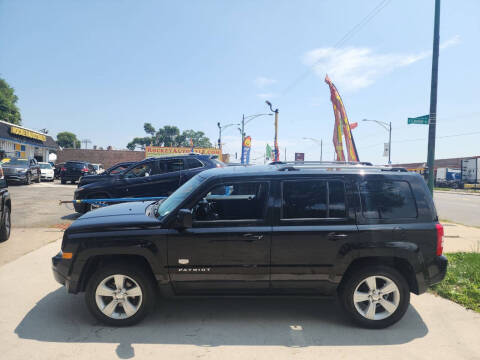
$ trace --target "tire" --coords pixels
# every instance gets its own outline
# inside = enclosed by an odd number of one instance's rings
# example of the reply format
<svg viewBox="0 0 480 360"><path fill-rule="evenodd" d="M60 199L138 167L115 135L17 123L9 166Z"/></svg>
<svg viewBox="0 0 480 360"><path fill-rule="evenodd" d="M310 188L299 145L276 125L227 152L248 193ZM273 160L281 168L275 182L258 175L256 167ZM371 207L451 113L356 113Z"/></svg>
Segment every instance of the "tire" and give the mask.
<svg viewBox="0 0 480 360"><path fill-rule="evenodd" d="M61 180L61 184L66 184L66 180L62 179Z"/></svg>
<svg viewBox="0 0 480 360"><path fill-rule="evenodd" d="M3 242L9 239L10 235L11 227L11 212L9 207L6 203L4 206L4 210L2 218L2 221L0 229L0 242Z"/></svg>
<svg viewBox="0 0 480 360"><path fill-rule="evenodd" d="M36 181L36 183L40 183L41 181L41 175L38 175Z"/></svg>
<svg viewBox="0 0 480 360"><path fill-rule="evenodd" d="M380 265L360 268L351 273L342 285L338 295L342 306L352 320L363 327L375 329L379 329L387 327L395 323L401 319L407 310L410 300L410 291L409 286L405 278L395 269L391 267ZM387 284L392 291L382 295L381 291ZM373 276L375 280L375 287L376 293L371 293L372 290L369 285L373 285L371 281ZM354 294L357 293L356 299L360 301L354 301ZM388 307L383 307L383 304L388 305ZM370 279L368 283L366 279Z"/></svg>
<svg viewBox="0 0 480 360"><path fill-rule="evenodd" d="M113 326L128 326L133 325L139 322L153 310L155 303L155 293L152 276L148 274L139 266L114 263L100 268L94 273L88 282L86 290L85 299L88 309L95 318L104 323ZM114 293L117 292L117 296L121 296L115 288L116 284L114 275L119 275L124 277L123 286L123 291L127 294L114 301ZM130 316L122 305L127 302L129 311L133 311ZM97 296L97 290L101 293L108 294L112 293L112 296ZM102 305L107 313L111 310L113 315L106 315L101 309ZM140 294L140 296L127 296L133 290L132 294Z"/></svg>
<svg viewBox="0 0 480 360"><path fill-rule="evenodd" d="M71 184L75 184L75 180L71 180Z"/></svg>

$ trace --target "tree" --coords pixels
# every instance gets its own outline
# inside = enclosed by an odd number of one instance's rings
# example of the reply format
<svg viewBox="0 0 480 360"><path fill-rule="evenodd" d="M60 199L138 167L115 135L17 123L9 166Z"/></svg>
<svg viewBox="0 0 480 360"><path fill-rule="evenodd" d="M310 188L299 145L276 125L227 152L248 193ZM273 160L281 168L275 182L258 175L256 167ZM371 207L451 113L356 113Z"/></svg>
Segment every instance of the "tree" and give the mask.
<svg viewBox="0 0 480 360"><path fill-rule="evenodd" d="M140 147L143 150L146 146L150 146L183 147L190 147L190 140L191 138L195 147L213 147L208 137L206 137L203 131L186 130L181 133L179 128L175 126L167 125L157 130L149 123L144 123L144 130L149 136L141 138L139 137L134 138L131 142L127 144L127 148L134 151L136 147Z"/></svg>
<svg viewBox="0 0 480 360"><path fill-rule="evenodd" d="M0 120L6 121L17 125L21 125L21 117L20 112L16 104L19 98L15 95L14 90L4 79L0 78Z"/></svg>
<svg viewBox="0 0 480 360"><path fill-rule="evenodd" d="M57 143L60 147L65 148L80 148L81 144L80 140L77 139L76 135L70 132L65 131L57 134Z"/></svg>

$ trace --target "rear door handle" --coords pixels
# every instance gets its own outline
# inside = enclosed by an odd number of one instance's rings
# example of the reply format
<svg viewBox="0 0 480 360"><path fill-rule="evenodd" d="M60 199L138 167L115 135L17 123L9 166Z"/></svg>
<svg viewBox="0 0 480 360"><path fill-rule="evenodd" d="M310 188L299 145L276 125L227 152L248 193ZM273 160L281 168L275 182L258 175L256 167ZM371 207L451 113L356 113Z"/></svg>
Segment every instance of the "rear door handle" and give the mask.
<svg viewBox="0 0 480 360"><path fill-rule="evenodd" d="M259 240L263 239L264 235L257 235L249 233L245 233L247 234L243 234L243 238L249 239L246 241L250 241Z"/></svg>
<svg viewBox="0 0 480 360"><path fill-rule="evenodd" d="M339 240L347 238L348 236L347 234L331 232L326 236L331 240Z"/></svg>

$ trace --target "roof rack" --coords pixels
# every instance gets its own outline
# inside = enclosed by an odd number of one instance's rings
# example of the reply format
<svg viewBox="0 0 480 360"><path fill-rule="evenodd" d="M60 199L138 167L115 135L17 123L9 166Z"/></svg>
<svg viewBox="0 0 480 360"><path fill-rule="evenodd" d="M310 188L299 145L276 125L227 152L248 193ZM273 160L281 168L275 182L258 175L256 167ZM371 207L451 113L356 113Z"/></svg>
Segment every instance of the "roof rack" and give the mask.
<svg viewBox="0 0 480 360"><path fill-rule="evenodd" d="M399 172L407 172L406 168L399 167L395 167L380 165L373 165L369 162L354 162L348 161L344 162L340 161L314 161L292 162L284 162L278 161L276 162L271 162L270 165L276 165L279 171L298 171L301 169L334 169L343 170L364 168L366 170L388 171Z"/></svg>

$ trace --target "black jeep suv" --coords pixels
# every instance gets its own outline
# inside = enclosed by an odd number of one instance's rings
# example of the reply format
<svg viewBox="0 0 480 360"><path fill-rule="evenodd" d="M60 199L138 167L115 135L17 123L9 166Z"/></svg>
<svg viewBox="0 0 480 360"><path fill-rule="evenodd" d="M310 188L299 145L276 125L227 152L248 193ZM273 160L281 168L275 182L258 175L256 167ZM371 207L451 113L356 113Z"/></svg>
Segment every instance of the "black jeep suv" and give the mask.
<svg viewBox="0 0 480 360"><path fill-rule="evenodd" d="M132 165L137 162L122 162L118 163L104 171L104 172L99 174L82 176L79 181L78 186L79 187L95 182L110 180L110 176L118 175L124 171Z"/></svg>
<svg viewBox="0 0 480 360"><path fill-rule="evenodd" d="M112 325L129 325L138 322L153 308L158 288L163 295L300 295L337 295L342 306L353 320L365 327L382 328L397 322L404 314L409 304L410 292L421 294L431 285L441 281L446 274L447 260L442 254L443 228L439 223L432 198L424 181L419 175L398 169L342 164L307 166L278 164L267 166L237 167L207 170L189 180L164 201L125 203L96 210L79 218L65 232L60 252L52 259L54 276L71 293L86 292L86 302L91 312L97 319Z"/></svg>
<svg viewBox="0 0 480 360"><path fill-rule="evenodd" d="M133 165L119 173L113 174L109 176L105 176L103 180L84 185L78 187L74 194L74 200L89 199L121 198L144 197L154 197L167 196L171 194L182 184L198 173L207 169L217 167L222 167L223 163L208 155L189 154L182 156L155 158L148 158ZM74 206L76 211L80 213L85 213L91 209L90 204L80 203L75 203Z"/></svg>
<svg viewBox="0 0 480 360"><path fill-rule="evenodd" d="M97 174L92 164L88 162L82 161L66 161L60 170L60 175L61 183L66 184L69 180L72 184L77 181L83 176Z"/></svg>

